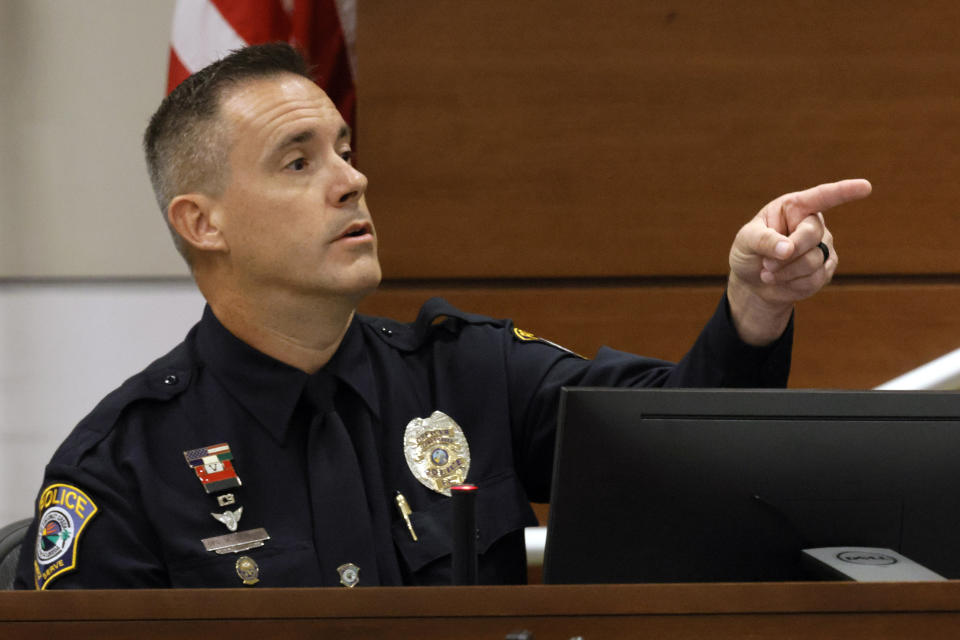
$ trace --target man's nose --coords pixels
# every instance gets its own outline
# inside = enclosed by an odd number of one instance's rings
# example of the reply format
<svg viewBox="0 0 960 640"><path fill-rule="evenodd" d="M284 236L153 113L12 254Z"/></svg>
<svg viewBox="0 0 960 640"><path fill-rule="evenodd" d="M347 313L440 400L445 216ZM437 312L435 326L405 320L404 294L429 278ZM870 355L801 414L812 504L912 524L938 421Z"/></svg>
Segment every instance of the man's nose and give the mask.
<svg viewBox="0 0 960 640"><path fill-rule="evenodd" d="M367 188L368 180L366 176L348 163L344 162L344 168L336 185L332 194L333 198L338 205L346 204L358 199L363 196Z"/></svg>

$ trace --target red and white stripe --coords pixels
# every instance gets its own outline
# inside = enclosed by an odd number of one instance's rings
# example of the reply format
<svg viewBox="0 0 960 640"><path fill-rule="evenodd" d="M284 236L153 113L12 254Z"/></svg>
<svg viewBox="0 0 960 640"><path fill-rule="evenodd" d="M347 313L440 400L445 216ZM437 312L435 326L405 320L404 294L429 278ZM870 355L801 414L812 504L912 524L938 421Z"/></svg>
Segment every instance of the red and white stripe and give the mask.
<svg viewBox="0 0 960 640"><path fill-rule="evenodd" d="M234 50L250 44L280 41L288 42L298 47L316 71L315 80L328 94L351 125L355 125L355 72L356 0L177 0L173 19L167 92L171 91L189 75Z"/></svg>

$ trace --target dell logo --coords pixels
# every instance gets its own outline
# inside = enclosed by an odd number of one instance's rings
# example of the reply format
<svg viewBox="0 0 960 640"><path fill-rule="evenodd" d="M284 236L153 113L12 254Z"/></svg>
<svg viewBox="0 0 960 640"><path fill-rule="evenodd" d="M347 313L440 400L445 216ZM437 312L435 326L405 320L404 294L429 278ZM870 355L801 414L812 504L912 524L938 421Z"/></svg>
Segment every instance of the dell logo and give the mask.
<svg viewBox="0 0 960 640"><path fill-rule="evenodd" d="M841 561L853 564L866 565L890 565L895 564L899 561L895 557L881 553L874 552L852 551L846 551L838 553L836 557Z"/></svg>

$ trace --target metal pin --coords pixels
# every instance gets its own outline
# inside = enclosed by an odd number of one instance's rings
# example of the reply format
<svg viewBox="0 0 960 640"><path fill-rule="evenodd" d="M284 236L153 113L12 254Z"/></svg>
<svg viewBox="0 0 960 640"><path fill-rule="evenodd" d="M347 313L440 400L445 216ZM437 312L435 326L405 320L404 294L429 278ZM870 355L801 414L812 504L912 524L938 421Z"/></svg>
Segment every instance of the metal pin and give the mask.
<svg viewBox="0 0 960 640"><path fill-rule="evenodd" d="M413 540L418 542L418 538L411 523L410 517L412 511L403 494L398 491L395 500L399 510L406 523Z"/></svg>

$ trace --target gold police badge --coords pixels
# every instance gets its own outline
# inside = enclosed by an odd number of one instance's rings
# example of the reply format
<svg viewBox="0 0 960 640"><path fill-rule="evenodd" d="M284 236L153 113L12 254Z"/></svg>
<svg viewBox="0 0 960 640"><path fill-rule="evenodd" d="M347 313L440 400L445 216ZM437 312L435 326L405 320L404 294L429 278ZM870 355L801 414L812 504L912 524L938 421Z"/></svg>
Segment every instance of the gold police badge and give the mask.
<svg viewBox="0 0 960 640"><path fill-rule="evenodd" d="M446 496L451 496L450 487L464 483L469 472L470 456L469 446L461 428L451 417L440 411L435 411L427 418L416 418L408 423L404 436L404 452L407 463L413 475L425 486Z"/></svg>

